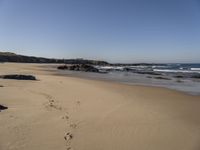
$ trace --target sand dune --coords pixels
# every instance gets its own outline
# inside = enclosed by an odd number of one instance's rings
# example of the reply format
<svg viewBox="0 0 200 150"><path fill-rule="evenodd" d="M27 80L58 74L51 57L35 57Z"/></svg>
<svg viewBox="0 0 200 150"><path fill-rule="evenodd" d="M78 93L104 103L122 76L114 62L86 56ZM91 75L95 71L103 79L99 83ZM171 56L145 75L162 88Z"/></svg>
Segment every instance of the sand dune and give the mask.
<svg viewBox="0 0 200 150"><path fill-rule="evenodd" d="M17 64L8 63L0 65L0 74L16 73L31 74L37 77L40 81L28 81L6 80L0 79L0 85L4 85L0 89L0 104L9 108L0 112L0 150L73 150L153 150L200 150L200 118L198 115L200 112L200 96L193 96L178 92L162 88L158 88L139 86L131 86L108 82L88 80L84 79L68 77L56 76L50 72L46 71L38 64Z"/></svg>

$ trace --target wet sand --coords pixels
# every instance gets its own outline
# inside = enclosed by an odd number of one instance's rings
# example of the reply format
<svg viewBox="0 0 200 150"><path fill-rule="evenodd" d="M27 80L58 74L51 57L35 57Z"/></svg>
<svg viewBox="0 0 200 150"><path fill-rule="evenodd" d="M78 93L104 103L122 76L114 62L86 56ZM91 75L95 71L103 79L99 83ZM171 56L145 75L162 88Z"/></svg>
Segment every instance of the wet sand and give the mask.
<svg viewBox="0 0 200 150"><path fill-rule="evenodd" d="M69 77L57 76L53 75L53 72L45 71L41 64L25 64L5 63L0 65L0 74L18 73L35 75L38 81L30 81L8 80L0 79L0 104L9 108L0 112L0 150L73 150L146 150L200 150L200 118L198 114L200 113L200 96L194 96L179 92L163 88L142 86L132 86L116 83Z"/></svg>

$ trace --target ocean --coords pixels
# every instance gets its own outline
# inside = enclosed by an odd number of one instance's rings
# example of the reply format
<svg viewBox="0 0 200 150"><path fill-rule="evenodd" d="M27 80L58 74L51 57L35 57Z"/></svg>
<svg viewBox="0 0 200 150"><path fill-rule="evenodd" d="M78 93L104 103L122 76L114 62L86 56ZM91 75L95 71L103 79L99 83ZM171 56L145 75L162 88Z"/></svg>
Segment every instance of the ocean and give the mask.
<svg viewBox="0 0 200 150"><path fill-rule="evenodd" d="M62 75L72 76L98 80L111 81L118 82L130 85L141 85L152 86L163 87L176 90L179 91L185 92L194 95L200 95L200 64L137 64L133 65L129 65L101 66L94 66L99 69L101 73L84 72L64 70L59 70L58 73Z"/></svg>

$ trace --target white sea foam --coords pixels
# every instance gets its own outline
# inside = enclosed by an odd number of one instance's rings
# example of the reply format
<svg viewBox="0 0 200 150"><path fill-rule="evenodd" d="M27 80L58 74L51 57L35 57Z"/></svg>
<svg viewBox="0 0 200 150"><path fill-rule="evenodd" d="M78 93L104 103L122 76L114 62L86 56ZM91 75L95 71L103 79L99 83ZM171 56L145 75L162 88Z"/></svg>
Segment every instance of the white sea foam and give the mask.
<svg viewBox="0 0 200 150"><path fill-rule="evenodd" d="M113 70L111 69L116 70L123 70L124 67L118 66L95 66L96 68L100 69L109 70Z"/></svg>
<svg viewBox="0 0 200 150"><path fill-rule="evenodd" d="M192 71L200 71L200 68L191 68Z"/></svg>
<svg viewBox="0 0 200 150"><path fill-rule="evenodd" d="M181 73L200 73L200 68L191 68L189 69L188 67L188 70L182 67L181 67L178 69L167 69L166 66L146 66L143 65L139 66L94 66L97 68L103 70L115 70L122 71L125 69L123 68L128 68L134 70L143 71L147 71L149 70L157 72L163 72L176 73L180 72ZM157 67L159 68L156 68Z"/></svg>
<svg viewBox="0 0 200 150"><path fill-rule="evenodd" d="M115 67L109 66L99 66L96 68L105 69L113 69Z"/></svg>
<svg viewBox="0 0 200 150"><path fill-rule="evenodd" d="M145 66L141 65L139 66L128 66L126 67L135 68L147 68L149 66Z"/></svg>
<svg viewBox="0 0 200 150"><path fill-rule="evenodd" d="M153 71L158 72L167 72L178 73L176 72L185 73L200 73L200 70L180 70L166 69L153 69Z"/></svg>
<svg viewBox="0 0 200 150"><path fill-rule="evenodd" d="M155 65L157 66L152 66L152 68L167 68L169 66L165 66Z"/></svg>

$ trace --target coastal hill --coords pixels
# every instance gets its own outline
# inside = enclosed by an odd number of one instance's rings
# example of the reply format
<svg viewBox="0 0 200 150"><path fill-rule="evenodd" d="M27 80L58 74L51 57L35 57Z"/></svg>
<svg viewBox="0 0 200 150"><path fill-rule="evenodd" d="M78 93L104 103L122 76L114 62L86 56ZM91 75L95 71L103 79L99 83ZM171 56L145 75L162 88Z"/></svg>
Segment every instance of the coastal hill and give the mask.
<svg viewBox="0 0 200 150"><path fill-rule="evenodd" d="M21 55L10 52L0 52L0 62L8 62L25 63L57 63L74 64L83 64L96 65L100 65L105 66L103 65L114 66L139 66L144 65L148 66L155 65L159 65L161 64L143 63L109 63L105 61L98 60L94 60L80 59L82 58L76 59L65 59L47 58L41 57L29 56Z"/></svg>
<svg viewBox="0 0 200 150"><path fill-rule="evenodd" d="M29 56L19 55L14 53L8 52L0 52L0 62L10 62L27 63L57 63L74 64L83 64L100 65L107 65L110 63L103 61L93 60L77 59L62 59L46 58L41 57Z"/></svg>

